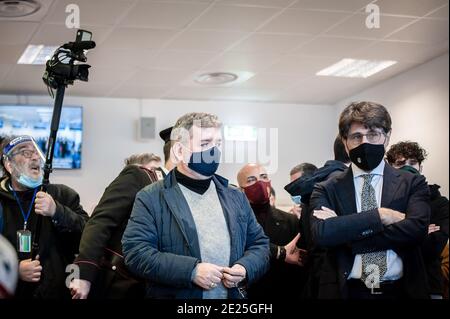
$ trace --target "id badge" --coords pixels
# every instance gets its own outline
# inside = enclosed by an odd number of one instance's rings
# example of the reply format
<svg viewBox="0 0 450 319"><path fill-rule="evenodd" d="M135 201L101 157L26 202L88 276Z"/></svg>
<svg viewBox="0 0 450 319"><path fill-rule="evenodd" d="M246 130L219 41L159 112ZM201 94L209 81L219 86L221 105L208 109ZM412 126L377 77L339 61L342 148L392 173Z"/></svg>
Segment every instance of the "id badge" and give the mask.
<svg viewBox="0 0 450 319"><path fill-rule="evenodd" d="M17 242L18 252L25 253L30 253L31 251L31 231L27 230L20 230L18 231L17 232Z"/></svg>

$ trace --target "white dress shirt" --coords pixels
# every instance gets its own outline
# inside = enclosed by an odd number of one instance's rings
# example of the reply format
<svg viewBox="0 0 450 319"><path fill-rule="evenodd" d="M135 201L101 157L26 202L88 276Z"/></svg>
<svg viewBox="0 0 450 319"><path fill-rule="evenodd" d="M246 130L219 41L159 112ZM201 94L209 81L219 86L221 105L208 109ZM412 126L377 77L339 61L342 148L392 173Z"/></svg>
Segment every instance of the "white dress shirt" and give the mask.
<svg viewBox="0 0 450 319"><path fill-rule="evenodd" d="M372 179L371 184L375 191L377 206L381 207L381 202L383 187L383 179L385 164L384 159L377 167L370 172L366 172L362 170L354 164L351 165L354 179L355 194L357 213L361 212L361 199L364 180L363 181L362 175L368 174L372 174L374 175ZM387 250L387 271L380 281L399 280L403 275L403 263L400 257L392 250ZM358 253L355 258L351 272L348 279L360 279L362 274L362 257Z"/></svg>
<svg viewBox="0 0 450 319"><path fill-rule="evenodd" d="M160 167L165 174L166 174L167 176L170 171L164 166L160 166Z"/></svg>

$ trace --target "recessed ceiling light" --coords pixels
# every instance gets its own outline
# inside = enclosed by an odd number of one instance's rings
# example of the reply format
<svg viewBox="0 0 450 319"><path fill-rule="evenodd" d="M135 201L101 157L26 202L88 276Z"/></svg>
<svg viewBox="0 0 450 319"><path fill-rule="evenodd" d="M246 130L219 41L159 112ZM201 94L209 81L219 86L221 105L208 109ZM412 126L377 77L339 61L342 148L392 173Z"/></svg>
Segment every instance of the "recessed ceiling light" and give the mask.
<svg viewBox="0 0 450 319"><path fill-rule="evenodd" d="M213 72L211 73L207 73L201 74L194 79L194 81L200 84L205 85L220 85L230 83L235 81L239 78L236 74L227 72Z"/></svg>
<svg viewBox="0 0 450 319"><path fill-rule="evenodd" d="M189 81L185 81L184 85L189 86L193 84L209 87L223 87L235 85L243 82L249 79L255 75L251 72L243 71L234 71L218 72L209 72L197 73L194 77L193 83Z"/></svg>
<svg viewBox="0 0 450 319"><path fill-rule="evenodd" d="M9 18L16 17L21 17L30 15L38 11L42 7L39 3L33 0L0 0L0 17L5 17Z"/></svg>
<svg viewBox="0 0 450 319"><path fill-rule="evenodd" d="M0 17L5 18L11 18L24 17L32 14L38 11L42 7L39 3L33 0L0 0Z"/></svg>
<svg viewBox="0 0 450 319"><path fill-rule="evenodd" d="M366 78L387 68L397 63L397 61L391 61L387 60L383 61L367 60L360 60L354 59L346 58L316 73L316 75L321 76L349 77L352 78Z"/></svg>
<svg viewBox="0 0 450 319"><path fill-rule="evenodd" d="M17 62L17 64L27 64L42 65L46 63L46 61L50 59L54 52L58 47L56 46L34 45L28 45Z"/></svg>

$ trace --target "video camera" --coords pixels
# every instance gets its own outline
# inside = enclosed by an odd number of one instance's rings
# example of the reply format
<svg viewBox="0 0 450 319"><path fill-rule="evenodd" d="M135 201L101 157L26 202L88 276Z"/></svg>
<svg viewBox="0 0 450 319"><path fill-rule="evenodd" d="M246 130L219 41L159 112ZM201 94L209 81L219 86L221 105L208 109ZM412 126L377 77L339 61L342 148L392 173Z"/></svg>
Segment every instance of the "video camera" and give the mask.
<svg viewBox="0 0 450 319"><path fill-rule="evenodd" d="M53 97L53 89L56 89L56 93L50 128L50 135L48 140L45 160L43 181L40 190L46 192L49 184L49 177L52 170L52 165L54 152L63 104L65 89L69 84L71 85L75 80L88 81L88 78L90 65L84 64L75 64L75 62L86 62L85 50L91 49L95 47L95 42L91 41L92 37L92 33L84 30L77 30L76 42L70 42L61 46L56 50L51 59L46 62L46 69L43 76L43 80L47 87L51 96ZM35 232L32 243L31 255L31 259L35 260L40 250L40 237L42 225L42 215L38 215L35 227Z"/></svg>
<svg viewBox="0 0 450 319"><path fill-rule="evenodd" d="M86 64L74 64L77 62L86 62L87 60L85 53L86 50L94 48L96 45L94 41L92 41L92 33L88 31L79 29L77 33L75 42L70 42L63 45L57 49L51 59L46 62L46 69L43 76L44 83L50 88L57 89L59 85L72 85L75 80L88 81L88 78L90 65Z"/></svg>

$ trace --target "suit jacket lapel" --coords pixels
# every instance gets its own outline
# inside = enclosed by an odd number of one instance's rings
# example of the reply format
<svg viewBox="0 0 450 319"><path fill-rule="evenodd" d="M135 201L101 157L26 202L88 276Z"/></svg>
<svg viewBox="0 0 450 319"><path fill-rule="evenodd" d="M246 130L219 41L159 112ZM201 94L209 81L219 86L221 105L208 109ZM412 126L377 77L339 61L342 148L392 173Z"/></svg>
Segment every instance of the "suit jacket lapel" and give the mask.
<svg viewBox="0 0 450 319"><path fill-rule="evenodd" d="M192 256L199 258L201 258L198 236L194 221L188 204L181 190L177 185L175 176L172 172L166 177L171 179L170 186L162 191L165 200L176 220L190 251Z"/></svg>
<svg viewBox="0 0 450 319"><path fill-rule="evenodd" d="M398 185L399 181L397 177L399 176L398 172L396 172L396 170L386 163L384 170L383 181L383 185L381 203L381 207L389 207L390 203L391 203L398 189Z"/></svg>
<svg viewBox="0 0 450 319"><path fill-rule="evenodd" d="M353 174L351 167L345 172L343 176L337 177L341 181L335 184L337 188L336 190L337 196L337 200L340 206L338 209L336 206L336 212L339 216L338 210L340 210L342 215L346 215L350 214L357 213L355 194L355 190Z"/></svg>

